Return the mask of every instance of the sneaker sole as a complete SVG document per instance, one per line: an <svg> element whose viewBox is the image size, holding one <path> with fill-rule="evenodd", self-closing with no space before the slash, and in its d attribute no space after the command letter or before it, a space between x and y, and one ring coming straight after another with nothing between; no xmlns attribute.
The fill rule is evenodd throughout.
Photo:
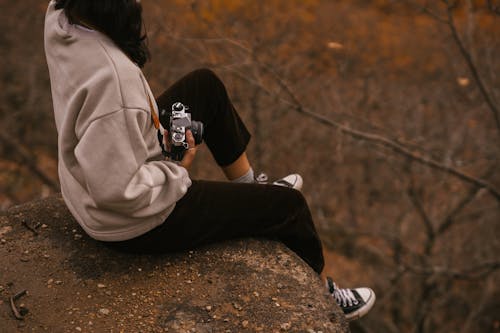
<svg viewBox="0 0 500 333"><path fill-rule="evenodd" d="M365 306L364 306L356 311L347 315L346 314L346 319L349 321L357 320L365 315L370 311L374 304L376 299L375 293L370 288L370 296L366 302Z"/></svg>

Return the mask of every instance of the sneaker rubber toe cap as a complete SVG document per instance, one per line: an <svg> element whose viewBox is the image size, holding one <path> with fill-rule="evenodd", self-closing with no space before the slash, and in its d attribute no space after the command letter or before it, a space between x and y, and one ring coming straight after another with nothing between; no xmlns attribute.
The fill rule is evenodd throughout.
<svg viewBox="0 0 500 333"><path fill-rule="evenodd" d="M273 183L276 185L290 187L297 190L301 190L301 189L303 185L303 181L302 177L298 174L291 174Z"/></svg>
<svg viewBox="0 0 500 333"><path fill-rule="evenodd" d="M355 311L346 316L350 321L353 320L361 318L369 312L373 306L375 302L376 298L375 294L373 290L369 288L357 288L355 289L354 289L364 303Z"/></svg>

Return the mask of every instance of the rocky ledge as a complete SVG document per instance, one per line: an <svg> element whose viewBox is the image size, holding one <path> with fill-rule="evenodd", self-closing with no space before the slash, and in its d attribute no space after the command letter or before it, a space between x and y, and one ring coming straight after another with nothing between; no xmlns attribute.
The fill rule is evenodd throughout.
<svg viewBox="0 0 500 333"><path fill-rule="evenodd" d="M132 255L117 252L86 236L71 216L59 195L15 207L0 214L0 332L230 332L348 332L349 328L341 311L328 296L318 276L299 258L281 243L265 240L237 240L213 245L187 252L158 256Z"/></svg>

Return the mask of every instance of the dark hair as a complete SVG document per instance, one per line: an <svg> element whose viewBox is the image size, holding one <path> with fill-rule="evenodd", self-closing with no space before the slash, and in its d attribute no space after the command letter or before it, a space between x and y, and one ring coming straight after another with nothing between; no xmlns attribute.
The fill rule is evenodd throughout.
<svg viewBox="0 0 500 333"><path fill-rule="evenodd" d="M139 66L143 67L146 62L150 59L150 55L146 42L147 35L142 30L143 26L142 17L142 7L139 1L133 0L56 0L56 9L63 9L71 24L88 24L97 30L106 35L115 42L120 49Z"/></svg>

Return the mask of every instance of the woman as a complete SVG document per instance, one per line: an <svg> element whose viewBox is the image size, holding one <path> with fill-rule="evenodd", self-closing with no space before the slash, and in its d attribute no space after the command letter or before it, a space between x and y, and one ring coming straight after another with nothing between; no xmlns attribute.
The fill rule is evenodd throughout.
<svg viewBox="0 0 500 333"><path fill-rule="evenodd" d="M228 97L224 85L213 72L204 69L192 72L167 89L156 101L140 68L147 62L149 55L142 29L142 8L139 0L52 0L47 10L45 28L45 48L50 75L56 125L58 130L59 174L63 198L77 221L90 236L113 247L132 252L157 253L182 250L217 241L240 237L265 237L281 241L300 256L320 275L324 265L321 244L305 199L299 191L302 181L299 175L290 175L272 184L262 184L256 181L245 151L250 135ZM190 179L188 171L197 151L191 131L187 132L188 148L179 162L164 159L158 140L157 131L168 137L158 120L158 109L171 109L172 104L179 101L190 106L193 118L206 124L203 139L230 182L195 181ZM339 289L329 280L330 292L350 320L365 315L374 303L375 295L369 288Z"/></svg>

